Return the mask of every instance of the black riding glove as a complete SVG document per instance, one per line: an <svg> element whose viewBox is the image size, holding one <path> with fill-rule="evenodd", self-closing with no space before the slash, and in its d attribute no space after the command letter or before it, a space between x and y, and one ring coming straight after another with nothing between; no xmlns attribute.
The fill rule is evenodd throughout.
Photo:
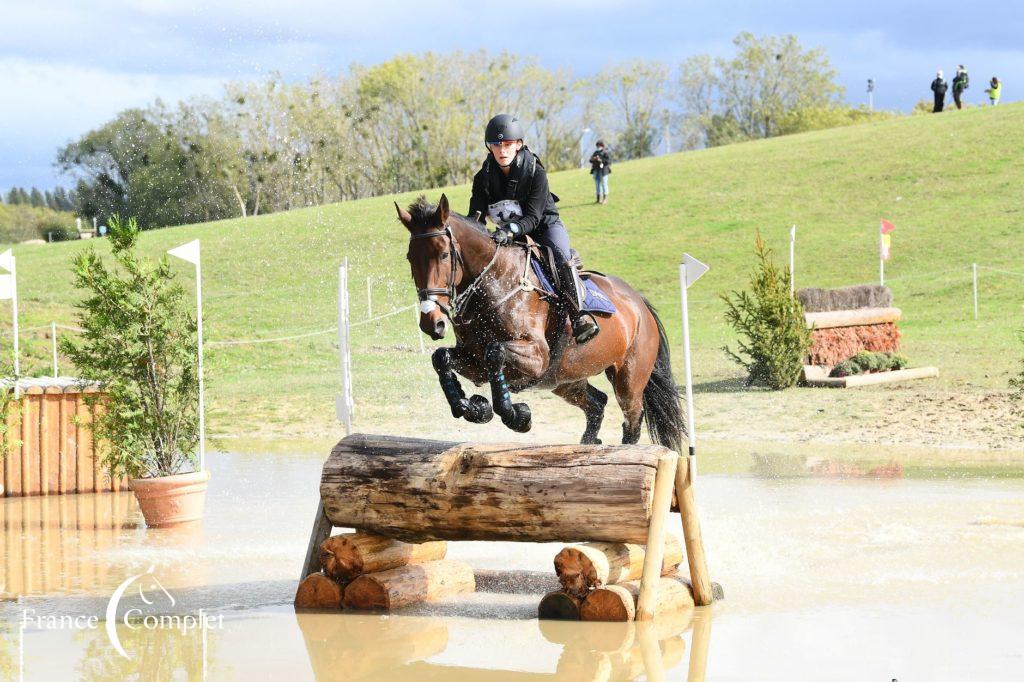
<svg viewBox="0 0 1024 682"><path fill-rule="evenodd" d="M519 226L515 223L508 223L508 224L500 226L496 229L492 236L493 240L499 245L505 245L511 243L516 235L519 234L520 230Z"/></svg>

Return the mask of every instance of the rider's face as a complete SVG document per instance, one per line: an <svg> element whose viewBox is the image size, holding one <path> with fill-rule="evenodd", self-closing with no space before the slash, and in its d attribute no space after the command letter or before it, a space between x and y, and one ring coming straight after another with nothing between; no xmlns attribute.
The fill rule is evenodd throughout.
<svg viewBox="0 0 1024 682"><path fill-rule="evenodd" d="M506 140L498 143L488 143L488 147L499 166L505 167L512 163L518 151L523 148L523 140Z"/></svg>

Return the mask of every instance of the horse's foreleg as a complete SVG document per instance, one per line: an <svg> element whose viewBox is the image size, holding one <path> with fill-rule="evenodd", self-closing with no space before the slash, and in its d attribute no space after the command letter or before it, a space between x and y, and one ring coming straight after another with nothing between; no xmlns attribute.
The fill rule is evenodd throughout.
<svg viewBox="0 0 1024 682"><path fill-rule="evenodd" d="M606 394L592 386L586 380L557 387L553 392L570 404L579 408L584 412L586 419L586 428L581 440L581 444L600 444L601 440L597 437L603 420L605 407L608 399Z"/></svg>
<svg viewBox="0 0 1024 682"><path fill-rule="evenodd" d="M457 418L464 417L472 423L485 423L490 421L493 416L493 412L486 398L477 394L467 398L453 370L460 352L457 348L441 348L435 351L432 356L432 361L434 368L437 373L442 390L451 409L453 417Z"/></svg>
<svg viewBox="0 0 1024 682"><path fill-rule="evenodd" d="M512 403L509 386L504 373L508 349L504 343L492 342L486 349L484 358L492 393L493 410L501 417L504 424L515 431L523 433L528 432L532 425L532 417L529 407L524 403ZM517 347L512 349L517 361L517 369L522 369L520 360L533 356L520 347L524 342L514 342L506 345ZM528 372L523 375L529 377L534 373ZM525 345L534 346L535 344L526 343ZM536 377L542 376L543 370Z"/></svg>

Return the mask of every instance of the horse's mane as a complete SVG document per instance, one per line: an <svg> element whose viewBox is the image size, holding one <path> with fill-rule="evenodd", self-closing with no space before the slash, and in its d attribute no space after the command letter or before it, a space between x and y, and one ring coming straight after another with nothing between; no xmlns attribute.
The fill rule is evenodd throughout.
<svg viewBox="0 0 1024 682"><path fill-rule="evenodd" d="M437 204L429 202L425 195L420 195L415 202L409 205L407 209L412 218L412 227L423 229L434 226L432 222L437 209ZM487 234L486 228L477 221L468 218L456 212L450 212L450 217L455 217L465 226L473 228L483 234Z"/></svg>

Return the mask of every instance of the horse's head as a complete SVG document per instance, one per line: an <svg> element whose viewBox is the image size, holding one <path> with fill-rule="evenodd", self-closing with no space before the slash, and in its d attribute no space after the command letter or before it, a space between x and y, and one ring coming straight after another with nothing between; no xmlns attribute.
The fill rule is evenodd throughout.
<svg viewBox="0 0 1024 682"><path fill-rule="evenodd" d="M395 204L399 219L410 233L409 246L407 255L413 279L417 288L420 315L419 322L420 329L434 340L439 340L445 336L448 321L443 310L450 308L457 283L457 247L448 225L449 205L446 197L443 193L436 207L432 205L422 196L406 210Z"/></svg>

